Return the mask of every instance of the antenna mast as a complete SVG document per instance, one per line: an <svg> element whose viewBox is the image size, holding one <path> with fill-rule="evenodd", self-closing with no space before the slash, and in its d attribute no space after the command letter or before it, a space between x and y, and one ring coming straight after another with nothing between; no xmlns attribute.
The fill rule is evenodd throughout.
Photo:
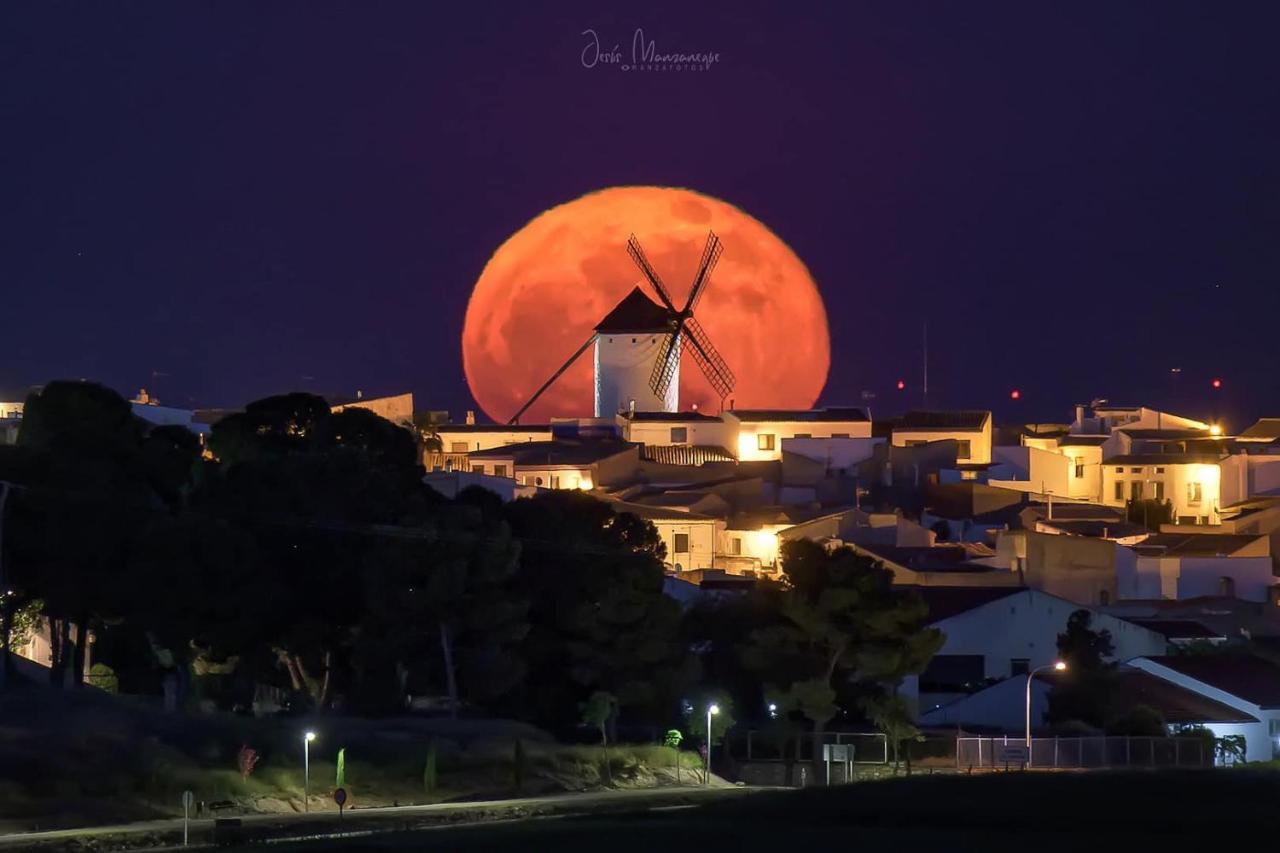
<svg viewBox="0 0 1280 853"><path fill-rule="evenodd" d="M923 324L923 405L926 410L928 407L928 333L927 320Z"/></svg>

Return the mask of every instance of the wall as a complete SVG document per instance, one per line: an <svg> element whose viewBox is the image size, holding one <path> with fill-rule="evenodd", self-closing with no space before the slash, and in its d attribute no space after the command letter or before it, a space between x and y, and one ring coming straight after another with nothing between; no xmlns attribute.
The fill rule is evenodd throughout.
<svg viewBox="0 0 1280 853"><path fill-rule="evenodd" d="M1119 465L1104 461L1102 468L1102 502L1107 506L1124 507L1130 496L1132 481L1143 482L1143 498L1155 499L1155 482L1164 483L1164 499L1172 502L1174 521L1185 518L1204 518L1208 524L1220 524L1219 510L1222 505L1220 494L1220 482L1221 472L1219 464L1196 463L1128 465ZM1189 501L1189 485L1195 482L1201 483L1201 500L1196 505ZM1118 481L1123 484L1121 500L1115 497L1115 485ZM1133 469L1142 469L1137 474Z"/></svg>
<svg viewBox="0 0 1280 853"><path fill-rule="evenodd" d="M1017 733L1023 732L1025 725L1025 700L1026 680L1022 677L1008 679L957 701L935 708L921 708L918 724L929 726L954 726L965 725L989 727L996 730ZM1032 728L1041 727L1048 709L1047 697L1051 686L1047 681L1038 678L1032 680Z"/></svg>
<svg viewBox="0 0 1280 853"><path fill-rule="evenodd" d="M535 493L532 488L518 485L512 477L499 477L468 471L436 471L427 473L422 481L444 496L450 498L456 498L457 494L469 486L479 486L497 494L504 502Z"/></svg>
<svg viewBox="0 0 1280 853"><path fill-rule="evenodd" d="M737 435L736 446L729 449L737 453L739 461L781 460L783 441L801 435L819 438L847 437L852 438L871 438L871 421L741 421L730 412L725 412L723 417L727 423L735 426ZM773 435L773 450L763 450L759 449L759 437L762 433Z"/></svg>
<svg viewBox="0 0 1280 853"><path fill-rule="evenodd" d="M992 450L993 462L1002 463L1013 470L1013 477L1009 480L989 480L990 485L1013 489L1032 493L1071 496L1070 482L1074 471L1070 466L1070 460L1058 453L1028 446L1018 447L997 447Z"/></svg>
<svg viewBox="0 0 1280 853"><path fill-rule="evenodd" d="M1221 578L1232 578L1235 598L1248 601L1267 602L1270 587L1276 583L1270 557L1154 557L1138 556L1132 571L1120 572L1119 598L1183 600L1197 597L1222 595Z"/></svg>
<svg viewBox="0 0 1280 853"><path fill-rule="evenodd" d="M618 420L625 440L655 446L663 446L675 444L694 445L710 445L722 447L733 454L736 445L736 430L722 421L693 420L676 422L661 421L630 420L620 416ZM683 442L672 442L671 437L672 428L685 428L687 432L687 440Z"/></svg>
<svg viewBox="0 0 1280 853"><path fill-rule="evenodd" d="M715 560L717 540L717 522L712 519L668 519L650 518L667 550L666 562L673 566L678 563L681 571L712 568ZM689 551L685 553L676 553L675 548L675 534L684 534L689 536Z"/></svg>
<svg viewBox="0 0 1280 853"><path fill-rule="evenodd" d="M895 429L892 434L892 442L894 446L905 447L910 442L932 442L950 439L970 442L970 455L966 457L958 457L957 462L968 464L986 464L992 462L992 419L988 416L981 431L952 430L934 430L916 431Z"/></svg>
<svg viewBox="0 0 1280 853"><path fill-rule="evenodd" d="M412 393L384 397L360 399L356 401L331 407L332 411L336 413L346 409L357 408L369 411L395 423L399 424L412 423L414 411Z"/></svg>
<svg viewBox="0 0 1280 853"><path fill-rule="evenodd" d="M638 411L678 411L678 395L680 368L679 363L663 398L659 398L650 387L650 377L656 360L660 353L665 335L653 332L598 334L594 345L595 380L594 417L610 417L629 409L633 400Z"/></svg>
<svg viewBox="0 0 1280 853"><path fill-rule="evenodd" d="M866 437L836 438L787 438L783 440L781 450L786 453L805 458L820 463L833 470L848 470L872 458L877 445L882 444L887 440L881 437L876 438Z"/></svg>
<svg viewBox="0 0 1280 853"><path fill-rule="evenodd" d="M1110 541L1081 537L1046 534L1025 530L1000 532L997 538L996 557L989 560L989 564L1015 570L1021 563L1027 585L1071 601L1090 606L1103 603L1103 597L1112 602L1117 598L1117 565L1119 561L1137 559L1133 551L1120 548Z"/></svg>
<svg viewBox="0 0 1280 853"><path fill-rule="evenodd" d="M1250 455L1238 454L1229 457L1221 462L1220 493L1221 506L1228 506L1254 496L1280 493L1280 456L1272 455Z"/></svg>
<svg viewBox="0 0 1280 853"><path fill-rule="evenodd" d="M1098 446L1084 446L1075 445L1062 447L1060 452L1068 458L1068 496L1074 499L1083 499L1092 502L1101 502L1102 492L1102 448ZM1083 465L1080 477L1075 476L1077 462Z"/></svg>

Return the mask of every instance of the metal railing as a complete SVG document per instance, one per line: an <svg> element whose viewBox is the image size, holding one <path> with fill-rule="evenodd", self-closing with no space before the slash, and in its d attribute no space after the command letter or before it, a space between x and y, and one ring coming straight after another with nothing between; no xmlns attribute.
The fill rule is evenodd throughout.
<svg viewBox="0 0 1280 853"><path fill-rule="evenodd" d="M1120 767L1213 767L1215 758L1213 745L1199 738L1121 736L1046 737L1032 738L1029 754L1017 748L1026 746L1022 737L957 737L955 747L956 768L960 770L1020 766L1023 760L1018 753L1028 757L1027 765L1033 768L1050 769L1098 769Z"/></svg>

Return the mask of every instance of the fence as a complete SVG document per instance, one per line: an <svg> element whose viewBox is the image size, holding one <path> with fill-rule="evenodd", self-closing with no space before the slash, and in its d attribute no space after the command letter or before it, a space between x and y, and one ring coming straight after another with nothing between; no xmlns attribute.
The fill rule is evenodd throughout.
<svg viewBox="0 0 1280 853"><path fill-rule="evenodd" d="M808 732L792 733L777 735L767 732L747 731L732 734L726 742L729 753L736 761L782 761L793 760L808 761L814 754L814 734ZM860 764L885 764L892 758L886 737L883 733L827 732L821 736L820 744L851 745L854 749L854 762Z"/></svg>
<svg viewBox="0 0 1280 853"><path fill-rule="evenodd" d="M1031 739L1028 766L1035 768L1082 769L1099 769L1117 767L1213 767L1215 757L1213 745L1202 738L1099 736L1095 737L1044 737ZM1011 764L1017 766L1022 760L1018 747L1025 747L1025 739L1016 737L957 737L955 743L955 760L957 769L1001 768Z"/></svg>

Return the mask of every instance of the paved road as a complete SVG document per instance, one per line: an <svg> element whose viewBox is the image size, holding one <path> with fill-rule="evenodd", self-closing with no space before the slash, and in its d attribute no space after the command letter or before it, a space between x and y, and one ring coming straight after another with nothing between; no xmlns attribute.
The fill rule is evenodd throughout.
<svg viewBox="0 0 1280 853"><path fill-rule="evenodd" d="M346 813L340 826L337 812L238 815L246 832L261 832L276 836L319 837L339 831L376 830L380 821L400 830L416 825L451 824L544 815L571 815L615 811L639 811L677 807L766 789L741 787L673 788L596 791L514 799L358 809ZM0 835L0 849L29 848L110 838L114 842L152 845L181 842L183 822L180 818L115 825ZM189 823L192 843L211 840L214 819L193 820Z"/></svg>

